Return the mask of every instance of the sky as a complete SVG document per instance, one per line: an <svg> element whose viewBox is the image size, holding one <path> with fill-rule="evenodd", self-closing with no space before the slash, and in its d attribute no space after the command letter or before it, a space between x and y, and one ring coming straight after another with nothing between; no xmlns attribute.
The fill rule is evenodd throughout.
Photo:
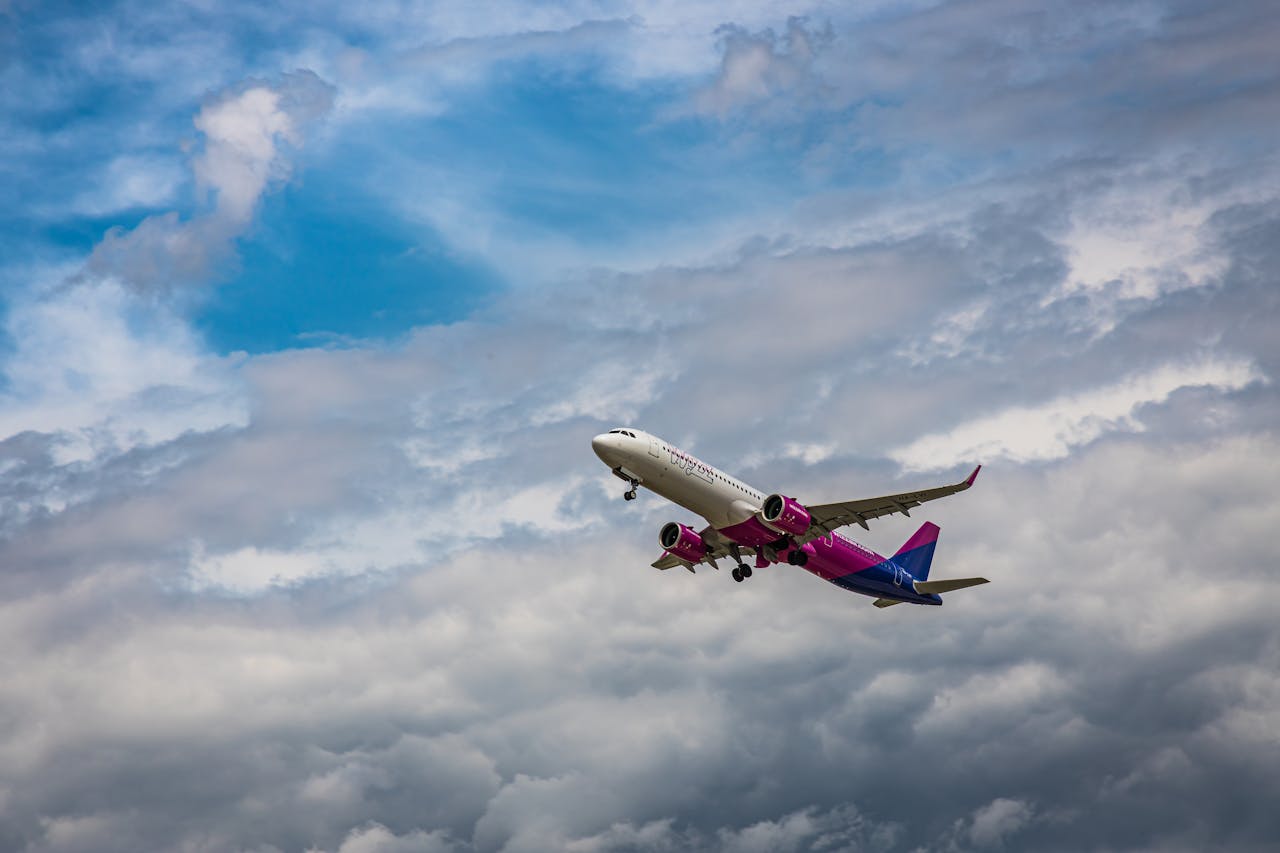
<svg viewBox="0 0 1280 853"><path fill-rule="evenodd" d="M0 851L351 853L502 851L1264 851L1280 841L1280 430L1280 9L1274 3L877 0L856 3L665 0L71 3L6 0L0 17ZM883 609L784 564L737 585L723 574L652 571L661 524L697 519L648 492L633 503L590 451L591 436L622 424L652 431L760 489L819 504L953 482L983 463L976 488L856 534L889 554L926 518L943 527L933 577L988 576L989 585L948 595L945 607Z"/></svg>

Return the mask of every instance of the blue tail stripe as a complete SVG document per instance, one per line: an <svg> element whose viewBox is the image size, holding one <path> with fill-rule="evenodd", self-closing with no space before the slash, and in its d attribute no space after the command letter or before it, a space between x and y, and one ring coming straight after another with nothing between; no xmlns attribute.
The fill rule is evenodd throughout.
<svg viewBox="0 0 1280 853"><path fill-rule="evenodd" d="M935 540L921 546L895 555L893 561L907 571L916 580L922 581L927 580L932 560L936 549L937 541Z"/></svg>

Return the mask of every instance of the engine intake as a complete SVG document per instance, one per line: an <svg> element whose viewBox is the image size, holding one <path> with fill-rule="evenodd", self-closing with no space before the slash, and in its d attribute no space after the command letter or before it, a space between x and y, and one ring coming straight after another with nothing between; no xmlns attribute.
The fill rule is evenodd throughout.
<svg viewBox="0 0 1280 853"><path fill-rule="evenodd" d="M811 516L804 506L794 499L778 494L771 494L765 500L759 514L760 520L768 527L781 533L796 535L804 533L810 525Z"/></svg>
<svg viewBox="0 0 1280 853"><path fill-rule="evenodd" d="M659 538L661 546L670 554L691 563L696 563L703 559L708 550L699 533L688 526L674 522L670 522L663 526L660 531Z"/></svg>

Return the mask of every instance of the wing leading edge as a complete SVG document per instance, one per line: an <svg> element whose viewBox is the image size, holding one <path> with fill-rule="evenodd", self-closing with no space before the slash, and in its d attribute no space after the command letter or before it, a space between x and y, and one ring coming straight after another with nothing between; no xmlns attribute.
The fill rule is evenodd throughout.
<svg viewBox="0 0 1280 853"><path fill-rule="evenodd" d="M803 544L826 535L840 527L855 524L869 530L867 521L898 512L909 517L909 510L926 502L951 495L971 487L983 466L978 465L968 477L959 483L917 491L851 501L811 506L805 506L810 515L810 525L807 531L797 539L797 544Z"/></svg>

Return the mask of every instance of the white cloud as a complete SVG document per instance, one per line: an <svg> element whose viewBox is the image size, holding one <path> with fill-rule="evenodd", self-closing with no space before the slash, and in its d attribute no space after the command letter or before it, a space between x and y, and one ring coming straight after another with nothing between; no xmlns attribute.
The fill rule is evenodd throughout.
<svg viewBox="0 0 1280 853"><path fill-rule="evenodd" d="M91 275L117 277L141 291L167 293L199 282L232 251L232 241L248 224L261 196L271 183L285 179L289 173L288 148L301 144L303 127L329 110L332 100L332 88L310 71L299 71L281 75L275 83L257 83L220 95L205 106L193 121L205 144L192 166L198 183L213 193L212 207L185 220L175 212L149 217L132 229L112 228L95 248L87 266Z"/></svg>
<svg viewBox="0 0 1280 853"><path fill-rule="evenodd" d="M139 305L118 282L103 279L68 288L60 287L14 306L5 320L5 329L14 347L3 368L7 384L0 396L0 440L28 429L58 435L62 444L58 461L85 460L100 452L119 452L134 446L168 441L187 431L203 431L247 422L247 410L235 372L236 360L207 356L199 339L185 321L162 307Z"/></svg>
<svg viewBox="0 0 1280 853"><path fill-rule="evenodd" d="M103 216L134 208L153 208L163 206L173 201L178 188L187 177L178 161L168 156L119 155L110 162L100 180L80 194L73 203L73 208L81 213L92 216Z"/></svg>
<svg viewBox="0 0 1280 853"><path fill-rule="evenodd" d="M1115 431L1139 432L1144 428L1137 414L1141 406L1164 403L1177 390L1204 386L1227 393L1267 378L1251 360L1218 357L1180 364L1170 364L1088 391L1062 396L1036 406L1018 406L964 423L948 431L927 435L890 451L888 455L909 471L942 470L959 464L1006 459L1017 463L1064 458L1074 449Z"/></svg>
<svg viewBox="0 0 1280 853"><path fill-rule="evenodd" d="M398 836L382 825L373 823L352 831L338 848L337 853L445 853L459 848L442 833L415 831Z"/></svg>
<svg viewBox="0 0 1280 853"><path fill-rule="evenodd" d="M198 543L194 550L191 565L192 581L198 587L211 587L238 592L258 592L272 586L283 585L303 579L333 573L333 569L320 557L295 550L285 551L272 551L251 547L224 554L208 555Z"/></svg>
<svg viewBox="0 0 1280 853"><path fill-rule="evenodd" d="M1016 833L1030 822L1034 815L1034 809L1026 802L1018 799L998 798L974 812L969 833L970 839L980 847L1002 846L1006 838Z"/></svg>
<svg viewBox="0 0 1280 853"><path fill-rule="evenodd" d="M288 163L282 155L282 145L295 146L301 144L301 126L327 112L332 100L332 90L310 71L283 75L278 85L257 84L235 93L226 94L206 105L194 120L194 125L205 137L204 149L194 162L196 180L216 192L216 215L238 225L247 222L269 181L282 179L288 176Z"/></svg>

